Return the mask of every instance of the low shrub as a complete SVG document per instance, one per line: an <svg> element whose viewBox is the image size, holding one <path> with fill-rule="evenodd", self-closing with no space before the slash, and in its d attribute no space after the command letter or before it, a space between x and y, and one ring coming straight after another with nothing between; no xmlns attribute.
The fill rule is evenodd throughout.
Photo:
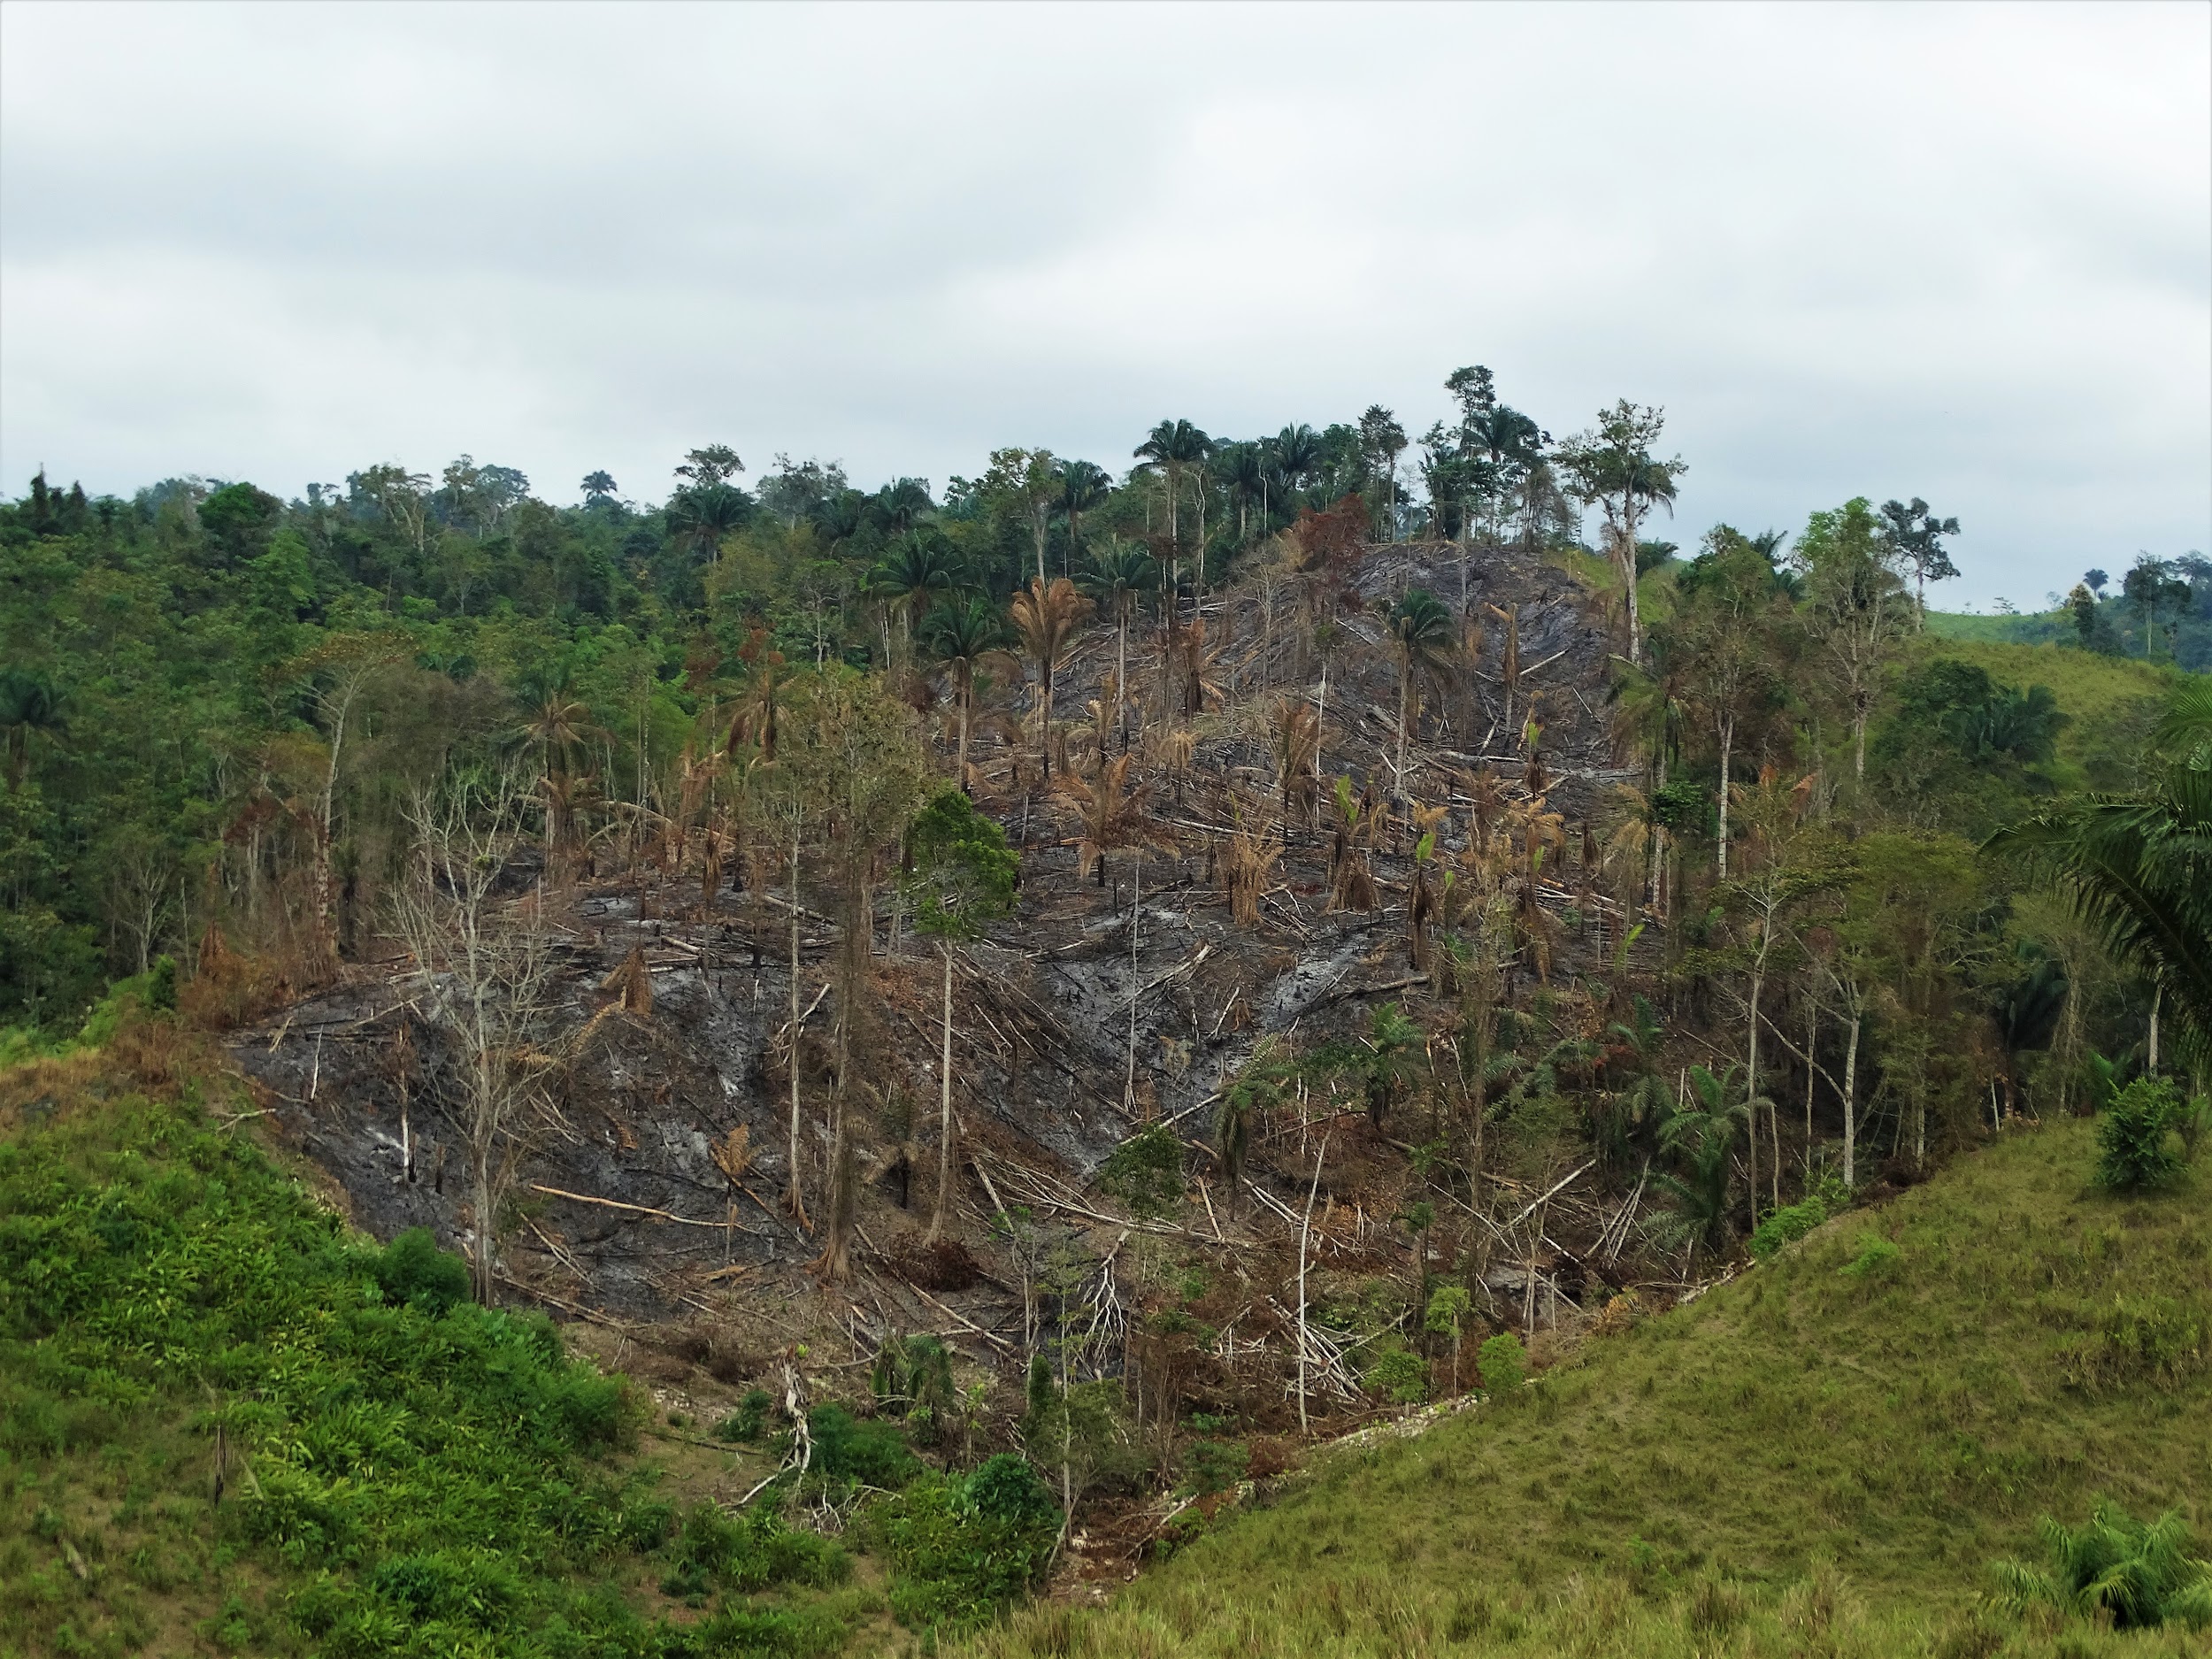
<svg viewBox="0 0 2212 1659"><path fill-rule="evenodd" d="M1526 1353L1518 1338L1508 1331L1487 1338L1478 1351L1478 1366L1485 1389L1494 1395L1510 1398L1518 1394L1526 1378Z"/></svg>
<svg viewBox="0 0 2212 1659"><path fill-rule="evenodd" d="M765 1430L773 1405L772 1398L765 1389L754 1388L742 1396L736 1409L717 1424L713 1432L716 1438L727 1442L750 1443L758 1440Z"/></svg>
<svg viewBox="0 0 2212 1659"><path fill-rule="evenodd" d="M2116 1191L2138 1191L2162 1186L2180 1171L2188 1159L2182 1127L2188 1110L2178 1091L2165 1079L2141 1077L2113 1094L2101 1115L2098 1130L2097 1179L2101 1185Z"/></svg>
<svg viewBox="0 0 2212 1659"><path fill-rule="evenodd" d="M1051 1562L1062 1519L1058 1506L1034 1469L1019 1457L1001 1454L963 1479L931 1474L917 1480L879 1506L872 1522L893 1567L892 1612L902 1623L917 1630L957 1629L979 1624L1041 1580Z"/></svg>
<svg viewBox="0 0 2212 1659"><path fill-rule="evenodd" d="M808 1426L813 1449L810 1472L829 1481L848 1483L895 1493L921 1474L924 1466L910 1448L902 1431L887 1422L856 1420L849 1411L835 1404L824 1404L809 1413Z"/></svg>
<svg viewBox="0 0 2212 1659"><path fill-rule="evenodd" d="M1861 1234L1857 1241L1857 1251L1853 1259L1838 1270L1840 1275L1860 1280L1881 1276L1901 1258L1901 1251L1897 1245L1874 1233L1869 1232Z"/></svg>
<svg viewBox="0 0 2212 1659"><path fill-rule="evenodd" d="M1749 1251L1756 1260L1764 1261L1775 1256L1786 1245L1804 1237L1830 1218L1829 1207L1815 1195L1794 1204L1773 1210L1759 1223L1749 1240Z"/></svg>
<svg viewBox="0 0 2212 1659"><path fill-rule="evenodd" d="M2147 1524L2138 1523L2115 1503L2100 1499L2084 1527L2071 1530L2047 1516L2039 1525L2052 1564L2047 1571L2012 1559L1994 1565L2005 1601L2018 1609L2043 1603L2124 1630L2153 1628L2177 1622L2197 1631L2212 1625L2212 1566L2189 1554L2190 1533L2177 1509Z"/></svg>

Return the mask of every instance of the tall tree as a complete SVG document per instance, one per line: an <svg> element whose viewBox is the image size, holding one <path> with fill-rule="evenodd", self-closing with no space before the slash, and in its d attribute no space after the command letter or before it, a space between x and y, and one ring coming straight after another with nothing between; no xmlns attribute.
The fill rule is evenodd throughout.
<svg viewBox="0 0 2212 1659"><path fill-rule="evenodd" d="M1157 565L1140 545L1113 537L1094 550L1090 570L1081 583L1091 598L1109 610L1117 627L1117 662L1115 683L1115 716L1117 726L1125 732L1124 714L1128 700L1127 649L1131 615L1141 594L1157 581Z"/></svg>
<svg viewBox="0 0 2212 1659"><path fill-rule="evenodd" d="M915 910L916 930L938 941L943 961L938 1182L928 1233L931 1242L941 1234L952 1206L954 987L955 946L980 938L985 924L1011 913L1019 861L1007 848L1002 826L978 812L964 794L945 790L932 798L907 829L906 850L910 871L901 886Z"/></svg>
<svg viewBox="0 0 2212 1659"><path fill-rule="evenodd" d="M1185 419L1160 420L1132 454L1141 464L1138 471L1157 470L1166 485L1169 526L1169 576L1164 593L1171 631L1179 608L1175 597L1179 583L1182 543L1179 525L1179 506L1186 481L1208 460L1216 446L1207 434Z"/></svg>
<svg viewBox="0 0 2212 1659"><path fill-rule="evenodd" d="M1062 488L1057 507L1068 520L1069 538L1063 574L1069 574L1074 562L1085 557L1080 529L1083 516L1102 508L1110 497L1112 488L1111 475L1095 464L1080 459L1066 462L1062 472Z"/></svg>
<svg viewBox="0 0 2212 1659"><path fill-rule="evenodd" d="M1407 434L1392 411L1375 403L1362 414L1358 426L1359 442L1370 479L1379 484L1382 499L1376 509L1383 533L1379 540L1395 540L1396 478L1397 457L1407 446Z"/></svg>
<svg viewBox="0 0 2212 1659"><path fill-rule="evenodd" d="M1924 629L1924 588L1926 581L1948 580L1960 574L1941 544L1942 537L1960 534L1957 518L1933 516L1926 503L1916 496L1908 503L1890 500L1880 510L1884 534L1890 544L1894 557L1913 572L1916 627Z"/></svg>
<svg viewBox="0 0 2212 1659"><path fill-rule="evenodd" d="M1861 496L1835 510L1813 514L1791 558L1803 578L1805 620L1854 729L1854 779L1863 783L1868 726L1886 669L1894 657L1909 614L1891 547L1869 502Z"/></svg>
<svg viewBox="0 0 2212 1659"><path fill-rule="evenodd" d="M1670 641L1687 663L1686 690L1713 738L1719 763L1717 874L1723 881L1728 879L1732 770L1741 727L1779 682L1782 653L1779 596L1774 567L1742 534L1724 524L1708 534L1705 549L1679 579L1679 608L1669 625Z"/></svg>
<svg viewBox="0 0 2212 1659"><path fill-rule="evenodd" d="M1005 619L986 597L972 595L964 602L941 604L925 618L921 632L922 642L953 674L959 720L955 783L964 793L968 787L968 758L977 672L1013 641L1014 636Z"/></svg>
<svg viewBox="0 0 2212 1659"><path fill-rule="evenodd" d="M1651 452L1664 429L1664 411L1656 406L1637 406L1624 399L1599 415L1594 429L1567 440L1559 455L1572 494L1582 502L1598 506L1604 515L1606 549L1623 588L1631 663L1641 664L1643 637L1639 604L1637 557L1639 526L1653 505L1671 509L1678 478L1687 469L1678 457L1662 460Z"/></svg>

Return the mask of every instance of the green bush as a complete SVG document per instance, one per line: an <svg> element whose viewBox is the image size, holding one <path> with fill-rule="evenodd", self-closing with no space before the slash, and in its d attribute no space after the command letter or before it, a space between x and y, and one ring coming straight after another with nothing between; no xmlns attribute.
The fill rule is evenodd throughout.
<svg viewBox="0 0 2212 1659"><path fill-rule="evenodd" d="M2099 1500L2085 1526L2072 1531L2047 1516L2039 1525L2052 1563L2048 1571L2010 1559L1994 1566L2006 1600L2020 1609L2039 1603L2058 1606L2075 1615L2108 1621L2119 1630L2156 1628L2170 1622L2200 1630L2212 1625L2212 1566L2189 1554L2189 1532L2177 1509L2147 1525L2138 1523L2110 1501Z"/></svg>
<svg viewBox="0 0 2212 1659"><path fill-rule="evenodd" d="M435 1316L470 1298L470 1276L466 1265L457 1256L440 1251L429 1230L419 1227L402 1232L380 1255L372 1271L387 1301L417 1306Z"/></svg>
<svg viewBox="0 0 2212 1659"><path fill-rule="evenodd" d="M1125 1203L1133 1214L1144 1219L1168 1214L1185 1197L1182 1143L1163 1125L1153 1125L1119 1145L1101 1167L1098 1179L1100 1187Z"/></svg>
<svg viewBox="0 0 2212 1659"><path fill-rule="evenodd" d="M764 1432L773 1404L772 1395L764 1389L754 1388L742 1396L736 1410L722 1419L714 1429L715 1438L728 1442L755 1442Z"/></svg>
<svg viewBox="0 0 2212 1659"><path fill-rule="evenodd" d="M1018 1457L996 1455L964 1480L930 1474L880 1504L872 1522L893 1566L892 1611L900 1621L917 1630L956 1629L980 1624L1041 1580L1051 1562L1062 1518L1056 1504L1035 1471Z"/></svg>
<svg viewBox="0 0 2212 1659"><path fill-rule="evenodd" d="M1376 1356L1364 1371L1363 1379L1369 1389L1398 1404L1417 1404L1427 1397L1427 1368L1418 1356L1402 1347L1384 1349Z"/></svg>
<svg viewBox="0 0 2212 1659"><path fill-rule="evenodd" d="M747 1593L790 1583L825 1588L844 1581L851 1572L850 1558L834 1542L787 1526L769 1503L761 1502L734 1517L710 1504L698 1505L685 1516L673 1550L672 1570L662 1588L672 1595L702 1597L712 1587Z"/></svg>
<svg viewBox="0 0 2212 1659"><path fill-rule="evenodd" d="M1804 1237L1829 1218L1829 1207L1816 1196L1773 1211L1762 1220L1749 1240L1749 1251L1755 1259L1764 1261L1774 1256L1786 1245Z"/></svg>
<svg viewBox="0 0 2212 1659"><path fill-rule="evenodd" d="M830 1481L841 1481L891 1492L900 1489L922 1472L923 1465L911 1451L901 1429L887 1422L857 1420L841 1406L824 1404L809 1413L808 1425L813 1448L810 1472Z"/></svg>
<svg viewBox="0 0 2212 1659"><path fill-rule="evenodd" d="M1485 1388L1493 1394L1511 1398L1523 1387L1526 1373L1526 1354L1518 1338L1508 1331L1487 1338L1478 1351L1478 1366Z"/></svg>
<svg viewBox="0 0 2212 1659"><path fill-rule="evenodd" d="M1838 1270L1840 1275L1860 1280L1880 1276L1901 1258L1901 1251L1897 1245L1871 1232L1861 1233L1857 1242L1857 1252L1852 1260Z"/></svg>
<svg viewBox="0 0 2212 1659"><path fill-rule="evenodd" d="M2187 1161L2181 1132L2185 1109L2181 1095L2168 1080L2157 1078L2139 1078L2112 1095L2101 1115L2098 1129L2097 1180L2108 1189L2133 1192L2162 1185L2178 1173Z"/></svg>
<svg viewBox="0 0 2212 1659"><path fill-rule="evenodd" d="M1186 1464L1193 1486L1201 1497L1233 1489L1246 1479L1251 1454L1246 1445L1202 1438L1193 1442L1186 1453Z"/></svg>

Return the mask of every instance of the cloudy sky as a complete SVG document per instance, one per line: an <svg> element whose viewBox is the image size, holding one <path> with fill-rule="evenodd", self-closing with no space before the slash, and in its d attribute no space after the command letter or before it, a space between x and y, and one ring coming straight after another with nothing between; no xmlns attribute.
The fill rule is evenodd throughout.
<svg viewBox="0 0 2212 1659"><path fill-rule="evenodd" d="M857 482L979 472L990 447L1040 444L1119 467L1148 424L1169 414L1236 436L1388 404L1417 432L1446 411L1441 379L1462 363L1490 364L1506 397L1562 434L1618 396L1663 405L1687 472L1674 534L1686 544L1715 520L1785 527L1851 495L1921 495L1964 523L1951 603L2039 603L2087 565L2212 547L2212 8L2203 4L1411 7L126 6L0 5L0 476L12 493L36 466L118 493L180 472L249 479L288 495L382 458L431 471L458 452L522 468L550 500L603 465L634 498L659 499L683 448L726 440L757 472L778 450L843 459Z"/></svg>

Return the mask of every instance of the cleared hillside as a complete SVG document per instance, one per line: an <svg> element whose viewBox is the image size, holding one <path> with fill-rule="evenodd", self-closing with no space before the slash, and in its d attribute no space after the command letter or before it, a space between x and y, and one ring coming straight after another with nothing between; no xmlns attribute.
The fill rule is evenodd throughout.
<svg viewBox="0 0 2212 1659"><path fill-rule="evenodd" d="M2118 1199L2092 1188L2093 1125L2070 1120L2014 1134L1882 1208L1839 1216L1774 1263L1585 1350L1508 1402L1493 1402L1418 1436L1332 1457L1251 1512L1232 1515L1100 1611L1035 1609L978 1646L995 1659L1071 1654L1765 1653L2202 1653L2179 1631L2132 1639L2037 1628L1982 1606L1993 1557L2036 1555L2039 1515L2078 1524L2101 1494L2143 1517L2178 1507L2201 1541L2212 1517L2212 1240L2204 1175L2156 1199Z"/></svg>

